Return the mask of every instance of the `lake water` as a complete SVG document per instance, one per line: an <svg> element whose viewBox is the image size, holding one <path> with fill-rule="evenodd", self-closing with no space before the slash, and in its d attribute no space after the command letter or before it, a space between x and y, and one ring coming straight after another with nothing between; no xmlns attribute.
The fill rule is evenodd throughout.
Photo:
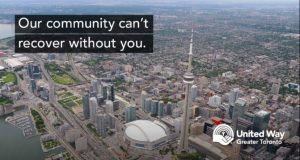
<svg viewBox="0 0 300 160"><path fill-rule="evenodd" d="M22 131L18 128L6 122L5 121L6 116L2 116L0 119L0 159L7 160L43 160L44 158L44 154L41 147L39 140L39 136L35 136L30 138L25 138L23 135Z"/></svg>
<svg viewBox="0 0 300 160"><path fill-rule="evenodd" d="M6 38L9 37L14 36L14 24L1 24L0 22L0 39Z"/></svg>

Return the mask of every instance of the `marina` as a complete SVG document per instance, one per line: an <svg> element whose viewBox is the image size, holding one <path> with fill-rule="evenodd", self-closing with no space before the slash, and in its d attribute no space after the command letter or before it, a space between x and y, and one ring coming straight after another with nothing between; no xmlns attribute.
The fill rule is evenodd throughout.
<svg viewBox="0 0 300 160"><path fill-rule="evenodd" d="M28 138L34 136L36 132L34 127L33 122L30 116L31 115L24 114L20 114L22 115L16 115L7 117L5 120L7 122L13 125L22 130L24 137Z"/></svg>

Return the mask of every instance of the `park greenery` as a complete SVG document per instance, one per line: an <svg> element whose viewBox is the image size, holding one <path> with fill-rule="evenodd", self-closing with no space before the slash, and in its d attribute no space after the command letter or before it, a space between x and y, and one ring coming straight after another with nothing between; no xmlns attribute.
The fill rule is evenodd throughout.
<svg viewBox="0 0 300 160"><path fill-rule="evenodd" d="M63 155L64 160L75 160L75 158L68 152L64 152Z"/></svg>
<svg viewBox="0 0 300 160"><path fill-rule="evenodd" d="M126 81L123 79L117 78L119 79L115 79L115 81L116 87L117 87L121 85Z"/></svg>
<svg viewBox="0 0 300 160"><path fill-rule="evenodd" d="M92 123L89 123L86 125L88 129L92 132L93 132L93 134L99 137L101 136L97 133L97 131L95 127Z"/></svg>
<svg viewBox="0 0 300 160"><path fill-rule="evenodd" d="M54 81L56 83L64 85L71 85L78 84L80 81L72 75L67 72L69 72L67 68L68 67L61 67L57 64L53 63L47 63L49 64L45 64L45 68L47 69L51 77Z"/></svg>
<svg viewBox="0 0 300 160"><path fill-rule="evenodd" d="M162 98L158 101L163 101L165 104L169 102L173 103L177 103L178 101L179 100L168 98L169 97L164 97Z"/></svg>
<svg viewBox="0 0 300 160"><path fill-rule="evenodd" d="M41 116L36 110L32 109L31 108L31 113L34 119L36 128L38 132L38 133L42 134L46 133L46 128L44 122L44 121Z"/></svg>
<svg viewBox="0 0 300 160"><path fill-rule="evenodd" d="M11 72L1 71L0 74L0 84L2 85L8 83L17 84L17 79L15 74Z"/></svg>
<svg viewBox="0 0 300 160"><path fill-rule="evenodd" d="M0 105L8 105L13 104L13 101L8 98L4 97L0 97Z"/></svg>
<svg viewBox="0 0 300 160"><path fill-rule="evenodd" d="M290 89L287 87L282 85L280 88L279 93L280 95L281 93L284 97L286 94L298 95L300 93L296 90Z"/></svg>
<svg viewBox="0 0 300 160"><path fill-rule="evenodd" d="M250 89L257 89L262 91L267 92L270 90L270 85L267 80L249 80L251 79L244 80L240 78L241 79L235 79L229 82L230 85L237 85L247 87Z"/></svg>
<svg viewBox="0 0 300 160"><path fill-rule="evenodd" d="M49 140L47 141L46 141L42 143L44 148L47 150L53 149L54 148L60 145L61 144L57 141L53 140Z"/></svg>
<svg viewBox="0 0 300 160"><path fill-rule="evenodd" d="M82 99L80 97L74 96L71 92L65 91L65 92L58 94L58 100L59 98L58 102L65 108L72 112L73 112L72 108L75 107L77 107L81 105L82 103Z"/></svg>
<svg viewBox="0 0 300 160"><path fill-rule="evenodd" d="M110 59L109 57L96 57L98 58L88 60L83 63L90 66L96 66L94 65L100 64L101 61L111 60Z"/></svg>

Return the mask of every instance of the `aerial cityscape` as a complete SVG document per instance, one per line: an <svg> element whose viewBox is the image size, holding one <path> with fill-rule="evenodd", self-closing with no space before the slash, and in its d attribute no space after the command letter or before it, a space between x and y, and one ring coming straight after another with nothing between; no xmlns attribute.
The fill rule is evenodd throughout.
<svg viewBox="0 0 300 160"><path fill-rule="evenodd" d="M241 3L231 0L224 4L216 0L211 2L190 0L184 1L147 1L142 5L137 0L108 2L89 0L84 5L77 1L70 5L68 1L53 1L52 5L44 1L31 0L18 5L18 1L0 0L0 159L7 160L162 160L300 160L300 106L299 95L300 91L299 66L299 1L289 0L285 3L279 0L262 2L254 0ZM154 15L154 53L15 53L14 26L14 14L75 14L79 15L132 14Z"/></svg>

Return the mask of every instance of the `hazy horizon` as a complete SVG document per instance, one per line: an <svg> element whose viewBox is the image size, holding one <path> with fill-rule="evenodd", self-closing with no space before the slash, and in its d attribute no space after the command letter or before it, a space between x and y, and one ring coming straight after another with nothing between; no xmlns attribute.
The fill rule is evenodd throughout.
<svg viewBox="0 0 300 160"><path fill-rule="evenodd" d="M224 1L220 0L212 0L208 1L204 0L147 0L143 1L143 4L140 4L140 0L129 0L125 2L123 0L119 0L111 1L108 2L104 0L88 0L84 1L84 3L80 0L52 0L50 4L48 0L0 0L0 3L7 4L16 4L29 5L38 4L57 5L78 5L82 4L87 5L105 5L103 6L112 5L124 5L126 6L131 5L178 5L185 4L183 5L196 4L208 4L225 5L236 4L240 4L244 5L247 4L256 5L254 4L260 5L258 4L272 5L272 4L276 5L280 4L295 5L299 6L299 0L228 0Z"/></svg>

